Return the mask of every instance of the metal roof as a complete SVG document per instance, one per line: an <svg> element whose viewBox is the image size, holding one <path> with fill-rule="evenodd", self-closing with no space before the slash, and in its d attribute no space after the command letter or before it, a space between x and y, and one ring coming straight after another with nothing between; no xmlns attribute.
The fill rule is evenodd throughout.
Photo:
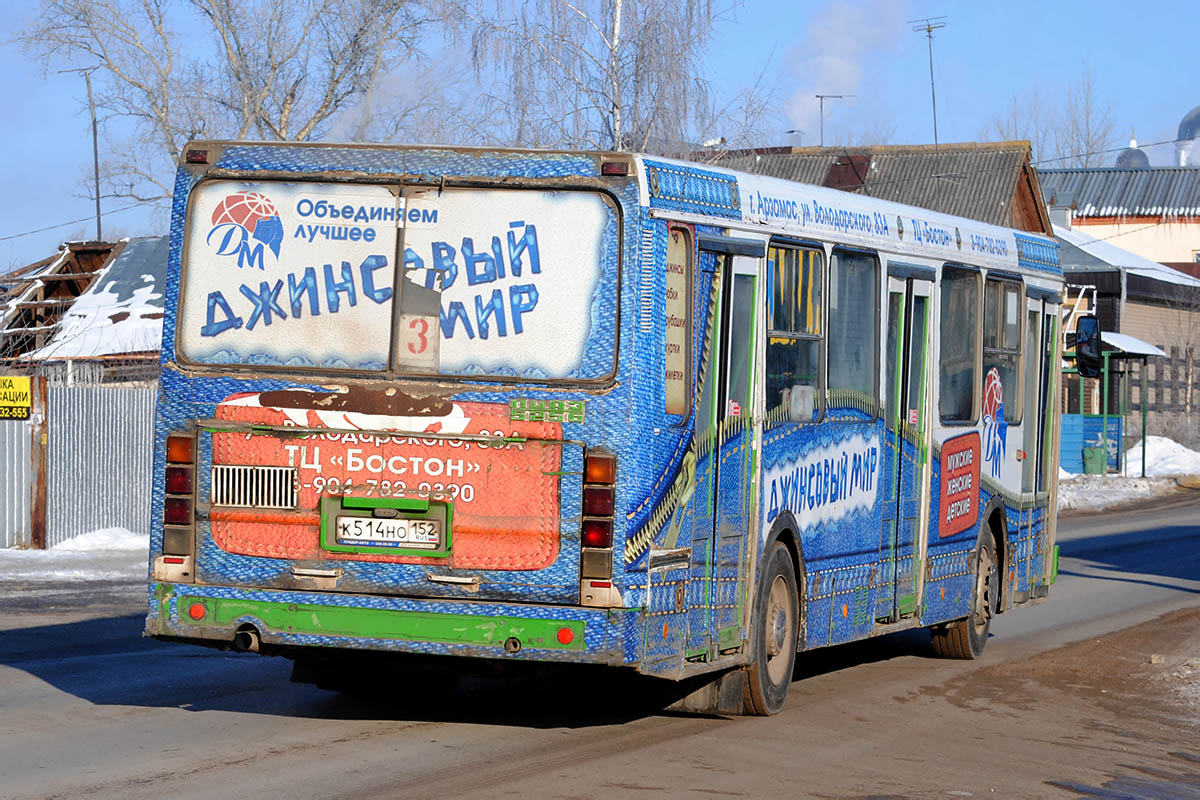
<svg viewBox="0 0 1200 800"><path fill-rule="evenodd" d="M695 155L692 160L706 160L723 167L818 185L829 186L1006 227L1016 227L1012 207L1022 172L1029 164L1029 146L1027 142L967 143L903 146L767 148Z"/></svg>
<svg viewBox="0 0 1200 800"><path fill-rule="evenodd" d="M1182 272L1150 260L1086 233L1086 229L1070 229L1054 225L1054 234L1060 243L1060 259L1064 272L1107 270L1120 270L1158 282L1190 287L1200 287L1200 280Z"/></svg>
<svg viewBox="0 0 1200 800"><path fill-rule="evenodd" d="M1154 356L1166 356L1166 353L1159 348L1130 335L1106 331L1101 331L1102 341L1113 349L1131 355Z"/></svg>
<svg viewBox="0 0 1200 800"><path fill-rule="evenodd" d="M1200 216L1200 167L1167 167L1133 168L1104 167L1098 168L1038 169L1043 194L1048 207L1070 202L1073 217L1119 217L1128 216L1185 217Z"/></svg>

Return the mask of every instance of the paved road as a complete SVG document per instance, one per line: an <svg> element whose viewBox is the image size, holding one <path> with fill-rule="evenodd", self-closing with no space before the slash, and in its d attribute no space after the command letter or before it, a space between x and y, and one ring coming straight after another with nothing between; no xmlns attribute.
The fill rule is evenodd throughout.
<svg viewBox="0 0 1200 800"><path fill-rule="evenodd" d="M1173 609L1200 606L1200 499L1190 495L1135 510L1065 520L1060 524L1061 572L1048 604L999 617L982 661L950 662L931 659L925 634L912 632L802 655L786 710L770 719L727 719L645 711L602 677L584 673L552 686L471 681L448 702L435 707L355 699L288 682L289 662L141 640L141 599L129 585L103 585L86 595L63 592L52 610L18 599L0 607L0 796L205 797L230 795L272 797L612 796L617 794L842 796L979 794L992 789L1012 796L1045 794L1048 779L1067 778L1060 747L1073 701L1063 694L1063 709L1003 705L999 697L969 700L944 688L988 683L990 672L1075 641L1146 623ZM1096 742L1073 749L1083 758L1108 758ZM1033 736L1021 713L1047 721Z"/></svg>

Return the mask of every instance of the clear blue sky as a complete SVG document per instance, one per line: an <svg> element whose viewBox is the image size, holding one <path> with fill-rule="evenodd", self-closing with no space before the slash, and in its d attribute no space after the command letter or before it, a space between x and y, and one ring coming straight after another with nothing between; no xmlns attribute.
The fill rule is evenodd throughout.
<svg viewBox="0 0 1200 800"><path fill-rule="evenodd" d="M932 142L926 39L905 22L920 16L948 15L947 27L935 32L934 53L940 141L975 141L1015 94L1039 93L1044 105L1052 105L1066 85L1090 69L1099 101L1110 104L1117 129L1115 147L1126 144L1131 126L1142 144L1173 139L1182 115L1200 103L1200 72L1195 68L1196 4L1179 0L1138 3L1009 0L1003 3L899 0L795 3L747 0L733 20L722 23L708 62L716 94L731 96L762 73L776 89L784 119L770 144L817 144L819 126L812 94L855 94L852 100L826 101L825 141L886 130L897 144ZM9 39L37 6L30 0L9 3L4 37L0 37L0 90L7 119L0 129L0 151L5 153L7 190L0 200L0 272L51 255L61 240L94 236L94 222L79 222L17 239L7 236L90 216L94 208L83 188L91 173L91 140L82 79L74 74L42 74ZM108 215L128 202L105 200L105 236L165 233L166 219L142 208ZM1170 164L1173 148L1166 146L1148 149L1153 164ZM802 138L783 134L790 127L804 130Z"/></svg>

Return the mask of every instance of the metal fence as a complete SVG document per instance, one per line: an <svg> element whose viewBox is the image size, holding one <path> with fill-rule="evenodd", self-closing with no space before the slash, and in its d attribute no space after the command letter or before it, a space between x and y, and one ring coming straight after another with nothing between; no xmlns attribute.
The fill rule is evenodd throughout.
<svg viewBox="0 0 1200 800"><path fill-rule="evenodd" d="M92 530L119 526L135 532L148 532L151 497L156 384L150 381L112 384L82 383L52 379L48 392L47 427L48 436L47 475L46 543L48 547Z"/></svg>
<svg viewBox="0 0 1200 800"><path fill-rule="evenodd" d="M31 496L32 482L31 423L27 421L0 420L0 547L27 547L31 545Z"/></svg>

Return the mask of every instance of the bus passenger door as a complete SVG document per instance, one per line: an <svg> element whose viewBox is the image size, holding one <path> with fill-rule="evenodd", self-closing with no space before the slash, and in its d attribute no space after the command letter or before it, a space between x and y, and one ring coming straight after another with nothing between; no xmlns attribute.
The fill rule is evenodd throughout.
<svg viewBox="0 0 1200 800"><path fill-rule="evenodd" d="M888 279L886 418L890 473L885 486L881 556L885 587L877 601L877 619L896 621L917 611L919 569L926 545L922 512L928 504L920 502L929 479L929 450L927 441L930 424L927 396L929 360L929 327L932 281L913 277Z"/></svg>
<svg viewBox="0 0 1200 800"><path fill-rule="evenodd" d="M752 478L756 453L752 447L756 428L751 390L755 369L757 259L735 255L726 262L721 290L716 408L717 427L713 443L716 484L713 513L714 524L709 543L693 541L692 600L707 610L703 628L689 623L688 657L695 657L704 646L710 653L741 646L742 600L738 587L744 585L747 547L756 516L757 481ZM709 554L706 565L697 563L697 555L704 550Z"/></svg>

